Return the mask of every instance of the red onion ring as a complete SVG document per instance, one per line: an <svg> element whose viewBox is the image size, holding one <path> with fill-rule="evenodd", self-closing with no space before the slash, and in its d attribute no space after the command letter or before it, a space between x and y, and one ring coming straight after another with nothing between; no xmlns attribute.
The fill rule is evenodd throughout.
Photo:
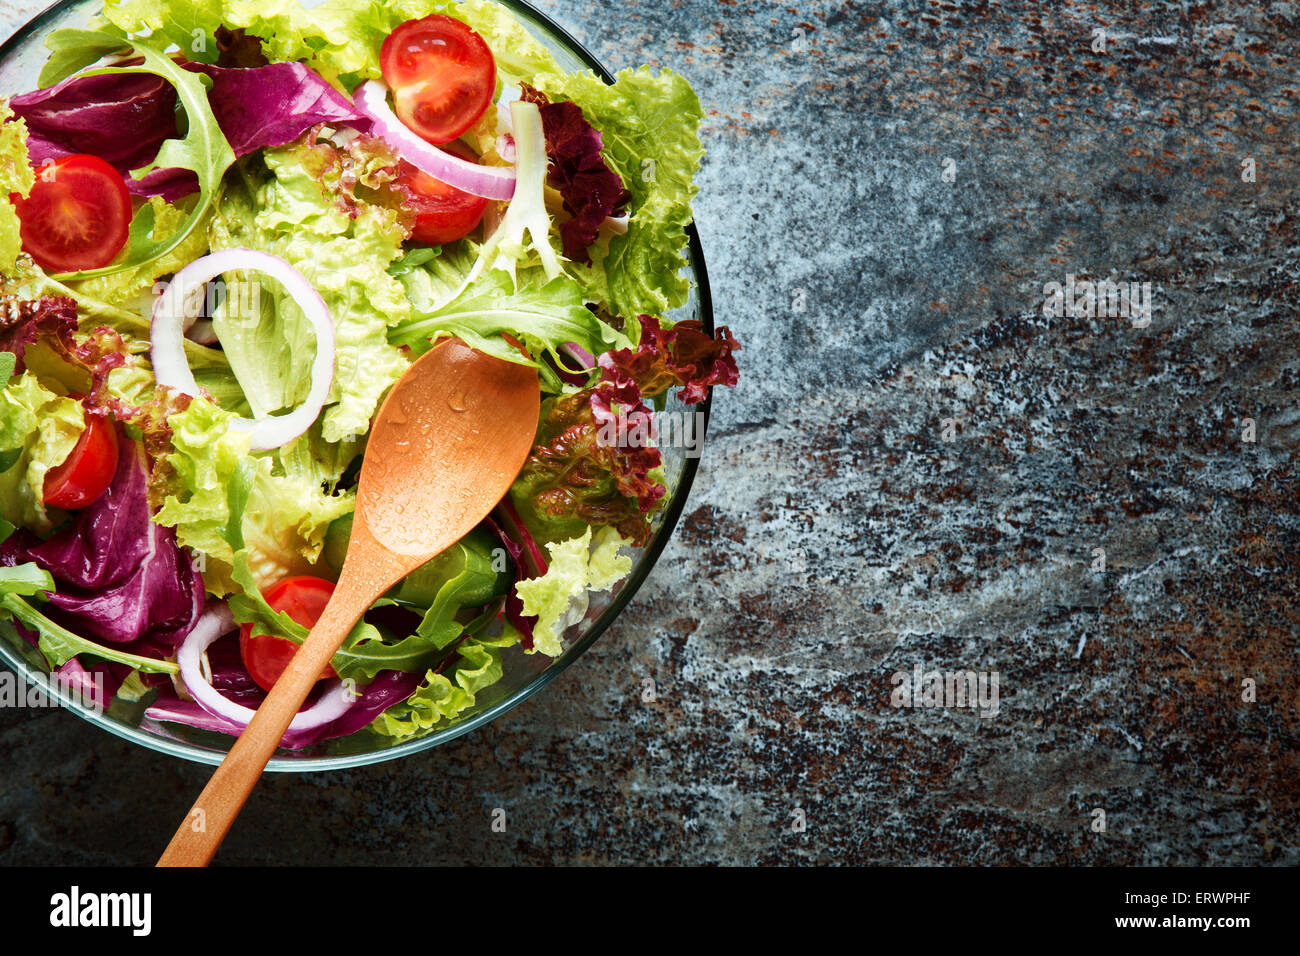
<svg viewBox="0 0 1300 956"><path fill-rule="evenodd" d="M372 121L372 132L399 152L403 158L439 181L476 196L494 200L508 200L513 197L516 177L514 170L503 167L485 166L460 159L423 140L400 121L387 104L388 89L376 80L368 80L354 92L354 104L357 110Z"/></svg>
<svg viewBox="0 0 1300 956"><path fill-rule="evenodd" d="M210 607L198 621L177 652L177 664L186 688L197 704L213 716L223 718L244 727L251 721L256 711L223 697L201 673L200 662L203 653L212 643L235 627L234 619L225 603ZM341 681L334 681L312 707L298 713L289 725L289 730L298 731L312 729L331 722L356 705L360 698Z"/></svg>
<svg viewBox="0 0 1300 956"><path fill-rule="evenodd" d="M199 396L199 389L184 352L184 324L198 306L192 293L225 272L240 270L261 272L279 281L301 309L311 324L316 336L316 354L311 368L312 383L307 399L290 413L253 420L238 418L231 425L233 430L250 433L252 450L278 448L305 432L320 414L333 383L335 360L335 336L332 318L324 301L304 276L285 260L267 253L238 248L220 251L198 259L181 269L155 303L151 329L152 350L151 357L157 382L192 396Z"/></svg>

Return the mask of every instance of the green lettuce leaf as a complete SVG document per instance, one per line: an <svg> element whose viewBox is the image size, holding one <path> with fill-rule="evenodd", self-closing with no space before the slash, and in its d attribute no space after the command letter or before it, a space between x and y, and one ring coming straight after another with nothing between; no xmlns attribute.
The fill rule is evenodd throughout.
<svg viewBox="0 0 1300 956"><path fill-rule="evenodd" d="M204 398L195 398L184 412L172 417L172 451L161 458L164 471L162 500L154 521L176 529L179 543L205 555L204 581L210 591L227 594L235 587L231 574L237 548L232 543L232 514L239 520L236 543L247 550L247 561L260 587L267 587L287 575L311 573L320 557L330 523L355 509L353 493L331 494L311 474L285 470L272 454L251 455L247 434L229 430L233 416ZM247 488L240 502L232 501L231 489L240 487L234 480L242 467Z"/></svg>
<svg viewBox="0 0 1300 956"><path fill-rule="evenodd" d="M42 384L33 372L29 371L9 381L0 392L0 453L10 465L0 475L0 511L10 521L40 533L46 533L53 527L43 502L44 481L49 470L63 462L72 451L85 428L84 414L79 401L57 395Z"/></svg>
<svg viewBox="0 0 1300 956"><path fill-rule="evenodd" d="M454 718L476 704L476 694L500 681L503 674L501 647L487 642L471 639L463 642L456 649L459 658L447 672L429 671L423 684L404 702L381 713L370 726L373 731L384 736L402 739L422 735L440 722Z"/></svg>
<svg viewBox="0 0 1300 956"><path fill-rule="evenodd" d="M208 233L212 249L251 248L281 256L304 275L328 305L335 327L336 363L334 380L322 422L321 437L327 443L354 442L367 432L382 396L411 364L388 339L388 326L409 319L412 310L400 282L385 270L399 257L405 236L396 211L380 205L356 202L336 175L344 159L331 145L301 143L263 153L270 175L263 181L246 180L242 188L229 190L220 203ZM297 405L310 390L310 367L315 351L315 335L297 305L266 277L231 276L241 288L259 293L239 296L239 308L224 304L213 319L228 360L256 417Z"/></svg>
<svg viewBox="0 0 1300 956"><path fill-rule="evenodd" d="M604 158L632 194L628 233L611 237L607 247L593 246L591 266L571 262L568 270L582 282L587 298L626 320L642 314L661 315L686 303L690 283L680 272L688 263L688 240L684 229L692 222L691 201L699 190L693 181L703 156L698 131L703 115L697 96L683 77L667 69L654 73L649 67L619 72L612 87L590 72L540 75L531 83L553 100L569 100L580 106L586 119L602 133Z"/></svg>
<svg viewBox="0 0 1300 956"><path fill-rule="evenodd" d="M209 63L214 63L219 53L215 39L216 29L228 18L237 19L241 16L253 16L255 10L278 7L276 2L245 3L238 0L165 0L159 3L152 0L106 0L101 17L126 34L149 33L154 41L163 40L162 48L174 43L188 60Z"/></svg>
<svg viewBox="0 0 1300 956"><path fill-rule="evenodd" d="M40 649L51 669L56 669L79 654L86 653L146 672L173 674L178 672L177 664L125 653L116 648L95 643L69 631L48 618L24 599L55 591L55 584L51 575L32 562L12 567L0 567L0 620L17 621L37 634Z"/></svg>
<svg viewBox="0 0 1300 956"><path fill-rule="evenodd" d="M131 173L138 179L155 169L178 168L195 171L199 184L199 195L190 213L177 228L167 232L155 218L155 205L141 205L132 221L127 246L115 262L101 269L88 270L57 278L88 279L142 266L174 251L199 226L216 196L225 173L236 158L212 111L206 92L212 81L206 75L185 70L150 41L135 39L127 42L111 30L93 31L64 29L52 33L45 43L54 54L41 73L40 82L44 85L59 82L76 69L76 59L129 49L144 62L135 65L103 67L86 71L84 76L142 73L155 74L173 85L188 122L185 137L166 140L151 163Z"/></svg>
<svg viewBox="0 0 1300 956"><path fill-rule="evenodd" d="M632 565L630 557L619 552L628 542L612 527L603 528L593 536L590 526L582 537L546 545L550 556L549 568L542 577L518 581L516 592L522 603L524 616L536 616L533 650L555 658L563 652L563 633L569 626L583 619L589 607L589 592L609 590L630 573Z"/></svg>
<svg viewBox="0 0 1300 956"><path fill-rule="evenodd" d="M27 195L34 183L34 174L28 163L26 143L26 123L20 119L11 121L13 113L6 101L0 101L0 272L7 272L13 268L21 249L20 226L16 211L9 198L11 194Z"/></svg>

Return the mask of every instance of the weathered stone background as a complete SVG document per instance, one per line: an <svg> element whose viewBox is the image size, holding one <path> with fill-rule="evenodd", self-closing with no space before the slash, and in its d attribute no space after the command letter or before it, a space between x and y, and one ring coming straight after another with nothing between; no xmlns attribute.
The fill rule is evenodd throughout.
<svg viewBox="0 0 1300 956"><path fill-rule="evenodd" d="M707 161L697 210L718 312L744 343L741 388L717 396L711 441L681 528L637 601L585 657L546 691L487 728L415 759L329 775L267 777L219 857L223 863L982 863L1181 864L1300 863L1299 717L1300 423L1298 366L1300 5L1293 3L931 3L726 0L543 0L541 5L614 69L649 61L685 72L705 101ZM2 711L0 723L0 863L151 863L210 771L142 751L60 712ZM1043 285L1072 275L1152 282L1157 311L1146 329L1124 320L1044 317ZM891 673L925 667L999 672L1000 714L890 708ZM508 811L508 833L490 832L492 808ZM643 678L658 682L658 702L640 703ZM1092 809L1106 809L1106 833L1091 832ZM941 420L955 419L955 442L943 442ZM1257 701L1242 701L1244 678L1257 684ZM1106 572L1091 569L1096 547L1105 548ZM1256 182L1242 182L1244 159L1254 159Z"/></svg>

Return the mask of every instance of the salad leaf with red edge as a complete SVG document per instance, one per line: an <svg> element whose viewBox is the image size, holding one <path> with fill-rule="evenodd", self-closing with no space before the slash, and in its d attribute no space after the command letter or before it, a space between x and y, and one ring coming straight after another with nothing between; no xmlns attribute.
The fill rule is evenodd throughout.
<svg viewBox="0 0 1300 956"><path fill-rule="evenodd" d="M644 545L651 533L649 518L667 492L660 475L662 455L653 445L654 428L651 410L643 403L635 385L606 383L544 401L536 444L510 494L511 500L534 537L547 542L579 537L587 527L612 526L632 542Z"/></svg>
<svg viewBox="0 0 1300 956"><path fill-rule="evenodd" d="M657 396L674 387L681 387L680 399L688 405L705 400L712 385L733 386L738 382L738 369L733 353L741 348L727 327L721 327L713 337L705 333L699 321L687 320L674 324L664 324L651 316L641 315L641 342L636 350L613 350L599 357L598 362L604 381L617 384L634 383L644 397Z"/></svg>
<svg viewBox="0 0 1300 956"><path fill-rule="evenodd" d="M564 256L588 266L592 261L588 249L596 240L607 217L621 215L632 198L621 177L610 168L602 156L603 141L601 134L586 120L580 107L572 102L550 102L545 95L527 84L521 84L522 98L539 106L550 165L547 182L560 192L569 219L560 225Z"/></svg>

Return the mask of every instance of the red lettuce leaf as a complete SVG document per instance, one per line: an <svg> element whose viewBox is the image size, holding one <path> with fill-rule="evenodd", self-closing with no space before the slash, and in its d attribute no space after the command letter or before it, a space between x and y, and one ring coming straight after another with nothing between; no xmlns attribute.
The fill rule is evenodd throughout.
<svg viewBox="0 0 1300 956"><path fill-rule="evenodd" d="M77 306L75 300L67 297L45 297L34 301L6 300L0 307L0 351L8 351L16 356L15 373L23 372L26 347L42 336L50 337L60 343L71 343L77 324Z"/></svg>
<svg viewBox="0 0 1300 956"><path fill-rule="evenodd" d="M35 169L48 160L75 153L90 153L106 160L122 174L130 191L141 196L160 196L170 202L198 190L197 177L189 170L159 168L138 181L128 174L152 162L163 142L178 135L175 90L166 81L151 74L114 74L95 76L73 76L52 87L10 98L13 113L27 122L29 161ZM264 147L284 145L320 123L367 125L349 101L312 70L301 63L281 63L245 68L186 63L187 70L205 73L214 80L208 95L214 115L237 157Z"/></svg>
<svg viewBox="0 0 1300 956"><path fill-rule="evenodd" d="M360 698L356 705L335 720L320 727L299 731L287 731L280 745L289 749L302 749L320 741L350 735L369 725L379 713L406 700L424 680L425 672L408 673L384 670L369 684L356 687ZM224 697L255 710L266 697L266 692L249 677L243 665L237 635L230 635L212 643L207 652L212 672L212 684ZM196 703L179 699L170 687L163 686L156 701L147 710L144 716L151 720L182 724L238 737L243 728L236 723L209 713Z"/></svg>
<svg viewBox="0 0 1300 956"><path fill-rule="evenodd" d="M621 213L632 198L619 175L606 164L601 153L603 143L602 134L587 122L580 107L571 102L550 102L545 95L528 85L523 83L521 99L539 106L550 164L548 182L563 196L563 207L571 218L560 226L564 256L587 265L592 261L587 249L596 241L601 225L609 216Z"/></svg>
<svg viewBox="0 0 1300 956"><path fill-rule="evenodd" d="M524 615L522 602L514 587L519 581L544 575L549 569L540 549L513 505L508 498L498 504L492 515L482 523L498 538L509 554L514 571L514 581L508 591L501 616L520 633L522 646L528 651L533 647L533 630L538 617Z"/></svg>
<svg viewBox="0 0 1300 956"><path fill-rule="evenodd" d="M666 494L666 488L654 473L663 466L661 454L652 444L655 434L651 410L642 402L634 383L602 383L576 393L549 399L544 403L536 443L511 491L511 499L531 531L545 540L559 540L581 534L584 526L615 526L621 535L640 545L650 538L649 516Z"/></svg>
<svg viewBox="0 0 1300 956"><path fill-rule="evenodd" d="M733 386L738 382L738 369L733 353L741 347L727 327L719 328L716 337L710 337L695 319L662 326L653 316L641 315L641 336L638 348L613 351L601 356L598 361L604 382L621 385L634 384L645 397L654 397L673 387L681 387L680 399L687 404L698 403L707 397L709 388L714 385Z"/></svg>
<svg viewBox="0 0 1300 956"><path fill-rule="evenodd" d="M202 612L204 585L190 555L177 546L174 530L153 524L147 497L149 473L143 447L122 437L117 472L108 490L97 502L78 512L70 525L44 542L26 530L18 531L0 545L0 565L13 566L32 561L52 575L57 591L50 596L44 612L62 626L106 643L131 646L129 652L155 656L180 644Z"/></svg>
<svg viewBox="0 0 1300 956"><path fill-rule="evenodd" d="M351 102L314 71L301 63L283 62L256 67L236 68L194 63L184 64L188 70L206 73L214 82L208 96L214 115L238 158L261 148L279 146L294 141L309 129L321 124L369 126L369 121L356 111Z"/></svg>
<svg viewBox="0 0 1300 956"><path fill-rule="evenodd" d="M57 683L79 697L81 701L103 710L107 708L129 671L124 665L102 661L94 662L88 670L75 658L69 660L56 671Z"/></svg>
<svg viewBox="0 0 1300 956"><path fill-rule="evenodd" d="M106 160L125 176L129 190L140 195L162 195L170 201L198 188L196 177L185 170L194 188L183 188L176 176L160 177L158 170L139 182L125 174L152 161L164 141L177 135L175 90L163 78L148 74L116 74L85 77L73 76L54 86L10 98L10 105L16 117L26 120L28 132L28 158L33 169L68 154L89 153Z"/></svg>

